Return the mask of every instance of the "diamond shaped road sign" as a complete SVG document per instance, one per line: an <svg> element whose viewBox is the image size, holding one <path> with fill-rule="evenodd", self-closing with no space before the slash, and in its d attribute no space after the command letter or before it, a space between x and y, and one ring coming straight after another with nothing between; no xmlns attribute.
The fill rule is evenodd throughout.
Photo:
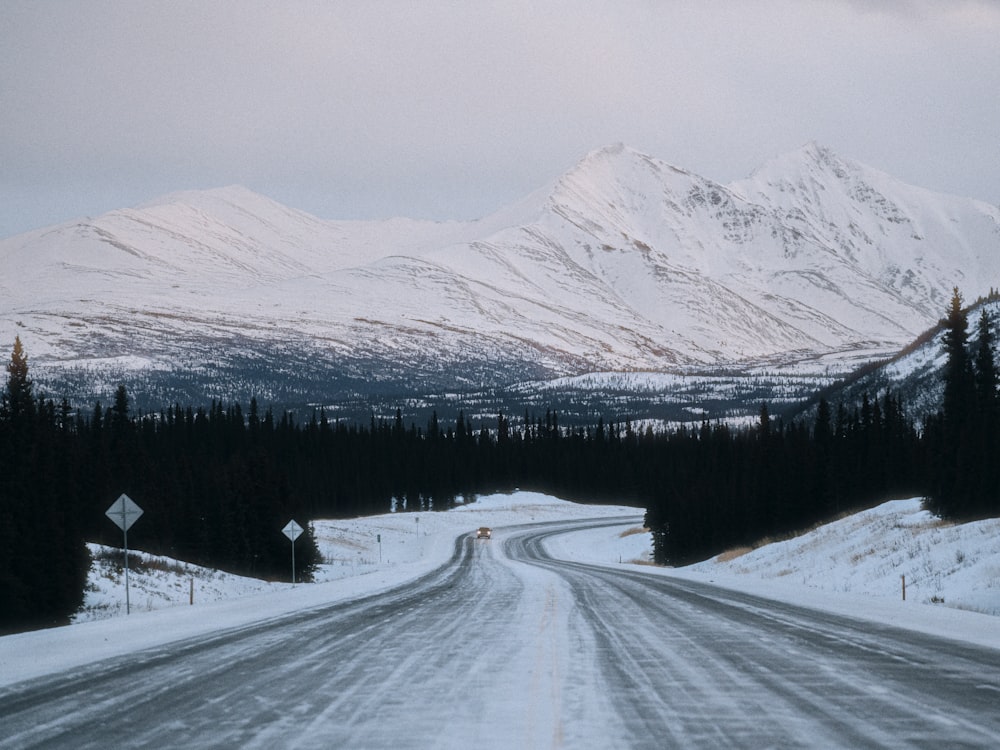
<svg viewBox="0 0 1000 750"><path fill-rule="evenodd" d="M143 510L130 499L126 494L122 494L106 511L106 515L120 528L126 532L143 513Z"/></svg>
<svg viewBox="0 0 1000 750"><path fill-rule="evenodd" d="M292 520L281 530L293 543L303 531L303 528L294 520Z"/></svg>

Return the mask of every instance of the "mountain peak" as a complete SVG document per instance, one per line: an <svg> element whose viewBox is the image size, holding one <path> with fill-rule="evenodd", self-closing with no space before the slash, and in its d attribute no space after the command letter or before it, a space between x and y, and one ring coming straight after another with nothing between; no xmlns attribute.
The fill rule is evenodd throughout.
<svg viewBox="0 0 1000 750"><path fill-rule="evenodd" d="M280 211L285 212L294 210L264 195L239 184L234 184L228 186L204 189L183 190L170 193L137 205L135 209L140 211L156 209L167 206L185 206L201 210L215 211L221 207L237 208L243 211L265 211L269 212Z"/></svg>
<svg viewBox="0 0 1000 750"><path fill-rule="evenodd" d="M628 147L621 141L606 145L593 150L585 157L583 161L593 158L606 156L608 157L621 155L627 151L631 152L635 150Z"/></svg>
<svg viewBox="0 0 1000 750"><path fill-rule="evenodd" d="M558 183L586 181L587 182L602 181L610 178L615 179L620 173L630 171L635 161L650 158L620 143L611 144L592 150L581 159L559 179Z"/></svg>
<svg viewBox="0 0 1000 750"><path fill-rule="evenodd" d="M779 180L784 181L794 180L808 174L816 177L822 174L827 174L838 180L846 180L852 172L857 171L857 165L838 156L832 149L812 139L797 149L779 155L769 160L752 172L748 180L739 182L751 182L774 184Z"/></svg>
<svg viewBox="0 0 1000 750"><path fill-rule="evenodd" d="M568 174L583 172L593 169L605 170L609 168L613 168L630 170L636 167L658 171L668 170L687 175L687 170L680 169L635 148L621 142L616 142L593 150L583 157Z"/></svg>
<svg viewBox="0 0 1000 750"><path fill-rule="evenodd" d="M590 152L571 169L558 179L551 195L552 202L559 204L583 197L593 205L614 203L625 193L636 195L643 194L649 196L661 193L674 175L692 179L693 175L636 149L621 143L603 146Z"/></svg>

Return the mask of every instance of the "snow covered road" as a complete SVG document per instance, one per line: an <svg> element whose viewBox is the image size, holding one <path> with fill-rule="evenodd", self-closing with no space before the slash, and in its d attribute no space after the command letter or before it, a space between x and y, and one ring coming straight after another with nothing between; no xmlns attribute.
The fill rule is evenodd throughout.
<svg viewBox="0 0 1000 750"><path fill-rule="evenodd" d="M552 531L519 537L507 542L511 557L526 559L557 573L570 583L573 604L596 643L594 681L612 700L613 716L624 728L614 747L1000 747L1000 652L770 600L698 582L546 558L545 539Z"/></svg>
<svg viewBox="0 0 1000 750"><path fill-rule="evenodd" d="M551 559L545 541L569 530L626 522L605 519L498 527L491 541L459 536L448 564L412 582L380 593L325 605L0 688L0 747L44 747L438 748L891 747L1000 746L1000 652L767 600L700 583L646 572Z"/></svg>

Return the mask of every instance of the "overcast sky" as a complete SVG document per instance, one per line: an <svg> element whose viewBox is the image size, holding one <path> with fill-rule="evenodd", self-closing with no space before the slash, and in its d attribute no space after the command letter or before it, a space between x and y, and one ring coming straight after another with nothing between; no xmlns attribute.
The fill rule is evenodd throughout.
<svg viewBox="0 0 1000 750"><path fill-rule="evenodd" d="M0 237L143 202L176 190L240 184L323 218L473 218L487 214L546 184L595 148L619 141L722 183L741 178L772 157L812 140L917 185L1000 203L1000 0L572 0L285 1L215 0L144 2L4 0L0 21Z"/></svg>

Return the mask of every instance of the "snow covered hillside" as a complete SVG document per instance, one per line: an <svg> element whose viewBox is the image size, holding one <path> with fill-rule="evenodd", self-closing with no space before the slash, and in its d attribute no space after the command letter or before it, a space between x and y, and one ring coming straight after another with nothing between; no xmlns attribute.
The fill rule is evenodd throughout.
<svg viewBox="0 0 1000 750"><path fill-rule="evenodd" d="M907 414L919 425L927 415L935 414L942 406L944 385L943 373L947 358L944 342L945 332L943 325L938 325L926 332L899 353L877 365L870 364L845 378L822 385L817 388L831 404L860 404L864 396L874 397L889 391L903 402ZM978 322L984 311L994 327L1000 318L1000 300L992 297L969 307L967 314L968 324L968 338L970 351L976 351L979 344ZM816 400L812 399L806 404L800 401L797 408L812 414L815 410ZM785 416L796 416L797 412L794 408Z"/></svg>
<svg viewBox="0 0 1000 750"><path fill-rule="evenodd" d="M959 524L945 523L921 508L920 498L892 501L823 526L794 539L770 543L753 550L733 550L714 559L688 567L691 573L708 575L725 584L739 586L744 579L816 589L827 592L851 593L888 600L902 600L904 580L906 600L1000 616L1000 518Z"/></svg>
<svg viewBox="0 0 1000 750"><path fill-rule="evenodd" d="M605 371L669 371L814 361L818 371L837 359L895 352L939 319L955 284L971 299L986 292L1000 275L1000 209L978 201L931 193L809 144L766 165L747 180L723 186L621 145L598 149L555 182L512 206L474 222L342 222L320 220L238 187L177 194L146 204L0 241L0 342L21 335L39 382L60 384L84 401L125 381L157 403L224 398L332 402L345 394L379 389L412 392L417 382L447 388L472 388Z"/></svg>

